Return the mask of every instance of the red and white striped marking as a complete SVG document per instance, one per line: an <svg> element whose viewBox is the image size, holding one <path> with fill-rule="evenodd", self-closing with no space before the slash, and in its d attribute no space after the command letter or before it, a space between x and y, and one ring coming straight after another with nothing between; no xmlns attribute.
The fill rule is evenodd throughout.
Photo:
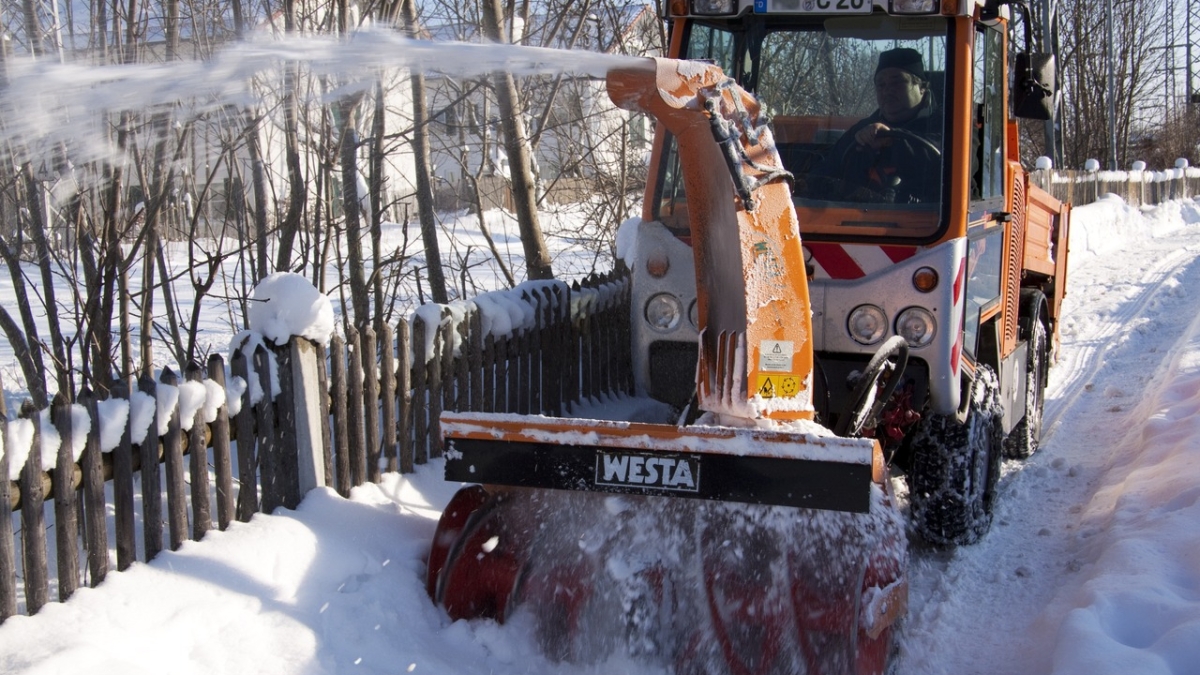
<svg viewBox="0 0 1200 675"><path fill-rule="evenodd" d="M913 257L918 248L905 246L871 245L858 245L827 243L805 243L806 260L814 267L814 279L828 279L847 280L858 279L886 269L891 266Z"/></svg>

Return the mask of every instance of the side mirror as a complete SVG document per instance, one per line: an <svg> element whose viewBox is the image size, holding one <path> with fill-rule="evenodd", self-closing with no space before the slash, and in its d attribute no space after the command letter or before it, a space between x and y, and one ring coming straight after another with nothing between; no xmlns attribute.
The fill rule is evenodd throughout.
<svg viewBox="0 0 1200 675"><path fill-rule="evenodd" d="M1033 53L1020 53L1016 57L1012 96L1014 115L1019 118L1042 120L1051 120L1053 115L1055 92L1055 60L1052 53L1035 52Z"/></svg>

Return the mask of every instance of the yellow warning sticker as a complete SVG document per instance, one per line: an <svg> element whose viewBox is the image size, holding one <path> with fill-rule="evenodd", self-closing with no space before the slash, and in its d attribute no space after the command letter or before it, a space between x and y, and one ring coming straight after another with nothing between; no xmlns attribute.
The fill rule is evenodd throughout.
<svg viewBox="0 0 1200 675"><path fill-rule="evenodd" d="M759 374L756 393L763 398L786 397L794 397L800 393L800 379L797 375L785 374Z"/></svg>

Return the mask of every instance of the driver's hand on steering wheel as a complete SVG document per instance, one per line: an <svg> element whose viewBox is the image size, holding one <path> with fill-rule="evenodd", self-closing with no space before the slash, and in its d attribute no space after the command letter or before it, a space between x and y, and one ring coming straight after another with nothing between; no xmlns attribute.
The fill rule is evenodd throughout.
<svg viewBox="0 0 1200 675"><path fill-rule="evenodd" d="M865 126L857 132L854 137L855 142L861 146L866 146L876 150L880 149L885 143L887 139L878 137L880 133L890 131L890 127L882 123L876 122Z"/></svg>

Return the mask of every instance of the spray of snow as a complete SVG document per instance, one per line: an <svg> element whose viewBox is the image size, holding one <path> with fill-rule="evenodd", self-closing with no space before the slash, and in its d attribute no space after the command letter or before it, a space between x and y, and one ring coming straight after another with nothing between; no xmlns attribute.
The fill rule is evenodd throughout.
<svg viewBox="0 0 1200 675"><path fill-rule="evenodd" d="M405 38L396 31L367 27L344 39L326 36L283 37L264 31L221 49L209 59L158 64L107 65L59 64L50 59L8 59L6 96L22 103L22 115L4 120L3 138L20 142L39 139L49 146L56 141L69 142L76 162L120 158L96 112L128 110L132 100L145 109L160 105L182 118L194 118L229 107L260 104L252 83L257 79L278 77L284 64L299 64L315 77L337 82L340 86L325 96L303 101L303 105L323 105L330 99L370 90L380 69L403 69L425 73L451 73L459 77L473 77L504 69L518 75L569 73L601 79L611 68L637 62L631 57L500 44L443 43Z"/></svg>

